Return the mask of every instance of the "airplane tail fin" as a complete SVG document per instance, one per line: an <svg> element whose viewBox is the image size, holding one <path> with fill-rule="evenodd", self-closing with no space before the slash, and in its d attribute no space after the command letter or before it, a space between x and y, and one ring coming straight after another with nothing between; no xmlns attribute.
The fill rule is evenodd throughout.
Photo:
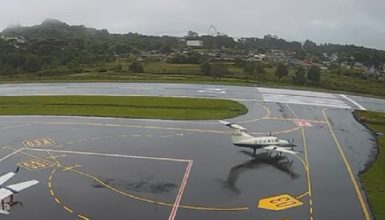
<svg viewBox="0 0 385 220"><path fill-rule="evenodd" d="M220 120L219 122L229 127L233 130L232 135L232 139L233 143L240 143L245 140L253 138L253 137L248 134L246 128L243 127L234 123L229 122Z"/></svg>
<svg viewBox="0 0 385 220"><path fill-rule="evenodd" d="M241 143L246 140L248 140L254 138L245 131L246 130L234 129L232 133L232 139L233 143Z"/></svg>

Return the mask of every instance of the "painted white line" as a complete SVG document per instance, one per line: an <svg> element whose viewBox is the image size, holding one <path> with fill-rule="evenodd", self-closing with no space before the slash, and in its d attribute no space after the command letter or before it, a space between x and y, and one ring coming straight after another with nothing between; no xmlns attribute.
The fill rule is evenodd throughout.
<svg viewBox="0 0 385 220"><path fill-rule="evenodd" d="M25 124L21 125L16 125L12 126L2 127L0 129L4 130L14 128L22 127L31 126L31 124Z"/></svg>
<svg viewBox="0 0 385 220"><path fill-rule="evenodd" d="M188 180L191 170L193 162L194 161L189 161L183 178L182 182L177 195L176 199L169 217L169 220L174 220L176 216L176 213L179 207L180 202L182 197Z"/></svg>
<svg viewBox="0 0 385 220"><path fill-rule="evenodd" d="M210 130L191 128L185 128L171 127L151 126L132 125L126 124L109 124L97 123L67 122L63 121L63 122L52 122L46 121L48 122L42 121L30 121L25 120L21 121L16 121L18 122L31 123L35 123L41 125L82 125L91 126L112 127L133 128L153 129L158 130L163 130L182 131L197 132L204 133L208 133L206 132L220 134L226 133L226 132L218 130ZM19 117L23 117L25 116L21 116ZM19 116L14 116L17 117ZM8 121L11 122L13 121Z"/></svg>
<svg viewBox="0 0 385 220"><path fill-rule="evenodd" d="M336 108L351 109L351 107L347 105L331 105L327 104L311 103L306 102L292 101L285 101L269 100L268 99L263 101L267 102L271 102L278 103L276 102L284 103L295 104L311 106L318 106L331 107Z"/></svg>
<svg viewBox="0 0 385 220"><path fill-rule="evenodd" d="M357 102L350 98L345 95L341 94L340 95L340 96L349 101L355 105L361 110L367 111L366 110L368 109L365 108Z"/></svg>
<svg viewBox="0 0 385 220"><path fill-rule="evenodd" d="M125 158L142 159L157 160L164 161L183 162L190 162L191 160L184 159L168 158L157 157L143 156L126 155L118 154L99 153L91 152L74 151L64 150L43 149L39 149L33 148L34 149L27 148L29 149L24 149L27 150L31 151L48 152L54 152L70 154L88 155L97 156L116 157Z"/></svg>
<svg viewBox="0 0 385 220"><path fill-rule="evenodd" d="M300 90L280 89L270 88L258 87L257 89L260 93L265 94L276 94L291 95L306 96L310 97L327 98L335 98L333 94L329 93L319 92L310 91Z"/></svg>
<svg viewBox="0 0 385 220"><path fill-rule="evenodd" d="M25 149L26 148L21 148L15 151L0 159L0 163L1 162L6 159L21 151ZM7 146L3 147L6 148L6 147Z"/></svg>

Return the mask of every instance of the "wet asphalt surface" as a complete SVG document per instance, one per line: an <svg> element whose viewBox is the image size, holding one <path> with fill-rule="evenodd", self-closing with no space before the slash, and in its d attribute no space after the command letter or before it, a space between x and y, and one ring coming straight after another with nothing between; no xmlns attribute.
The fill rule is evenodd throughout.
<svg viewBox="0 0 385 220"><path fill-rule="evenodd" d="M372 218L357 176L376 155L375 141L371 134L353 118L351 109L326 109L320 106L309 106L248 100L242 100L249 109L248 114L230 120L247 128L251 134L258 136L271 132L281 138L294 140L299 157L285 156L278 158L271 157L264 151L257 151L255 158L249 149L232 146L230 130L215 121L179 121L68 117L21 117L5 116L0 118L0 174L14 169L18 165L22 167L19 174L10 180L7 184L33 179L40 180L39 184L16 195L15 199L24 204L12 207L11 214L0 218L8 219L171 219L175 213L175 219L366 219ZM279 211L268 210L257 206L260 199L287 194L296 199L298 206L288 207ZM294 119L306 119L310 127L298 127ZM179 196L180 202L179 207L175 202ZM347 165L342 155L346 156Z"/></svg>

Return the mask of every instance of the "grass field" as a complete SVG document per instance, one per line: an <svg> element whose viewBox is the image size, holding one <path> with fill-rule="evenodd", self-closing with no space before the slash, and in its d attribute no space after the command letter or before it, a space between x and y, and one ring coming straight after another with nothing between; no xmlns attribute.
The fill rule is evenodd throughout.
<svg viewBox="0 0 385 220"><path fill-rule="evenodd" d="M381 220L385 219L385 151L385 136L380 136L382 137L378 137L379 148L379 152L378 156L376 160L366 172L360 175L360 179L366 191L368 198L376 219ZM358 111L354 113L358 119L372 130L375 132L380 132L385 133L385 113L384 113Z"/></svg>
<svg viewBox="0 0 385 220"><path fill-rule="evenodd" d="M120 61L97 65L81 66L82 71L78 72L69 70L63 67L56 70L52 70L29 74L23 73L8 75L0 75L0 83L21 82L120 82L139 82L192 83L234 85L244 85L248 86L253 85L268 87L290 88L307 90L340 92L356 94L358 95L365 94L370 96L385 97L384 82L378 80L368 79L366 80L333 73L332 71L327 70L321 71L321 82L318 84L313 84L297 85L292 83L292 77L295 71L295 67L289 67L289 75L279 79L275 75L275 66L265 68L266 73L255 78L251 77L244 73L243 68L230 63L221 63L227 67L230 72L229 74L218 79L214 79L210 76L205 75L201 73L199 64L174 64L158 61L153 61L143 62L144 69L144 73L132 73L128 71L128 61ZM116 65L122 65L121 71L116 70Z"/></svg>
<svg viewBox="0 0 385 220"><path fill-rule="evenodd" d="M55 115L88 116L115 117L140 118L173 119L182 120L195 120L218 119L230 118L247 113L247 108L239 103L228 100L185 98L147 97L141 97L137 96L133 97L109 96L26 96L22 97L12 96L0 97L0 115Z"/></svg>

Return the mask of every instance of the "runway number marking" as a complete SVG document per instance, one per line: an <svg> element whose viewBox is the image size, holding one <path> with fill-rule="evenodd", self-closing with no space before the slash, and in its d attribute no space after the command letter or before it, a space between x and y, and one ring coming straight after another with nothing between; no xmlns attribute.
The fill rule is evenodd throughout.
<svg viewBox="0 0 385 220"><path fill-rule="evenodd" d="M40 139L25 140L22 142L24 146L28 148L29 147L36 147L49 146L56 145L55 141L54 141L50 138L38 138Z"/></svg>
<svg viewBox="0 0 385 220"><path fill-rule="evenodd" d="M312 127L312 125L309 121L301 119L293 121L295 122L296 126L301 127Z"/></svg>
<svg viewBox="0 0 385 220"><path fill-rule="evenodd" d="M35 171L47 168L52 166L54 165L43 160L37 159L33 159L31 160L22 162L17 164L19 166L31 171Z"/></svg>
<svg viewBox="0 0 385 220"><path fill-rule="evenodd" d="M287 209L302 205L303 205L303 203L295 198L287 194L282 194L284 195L280 195L266 198L259 200L258 207L258 208L270 210L278 211Z"/></svg>

